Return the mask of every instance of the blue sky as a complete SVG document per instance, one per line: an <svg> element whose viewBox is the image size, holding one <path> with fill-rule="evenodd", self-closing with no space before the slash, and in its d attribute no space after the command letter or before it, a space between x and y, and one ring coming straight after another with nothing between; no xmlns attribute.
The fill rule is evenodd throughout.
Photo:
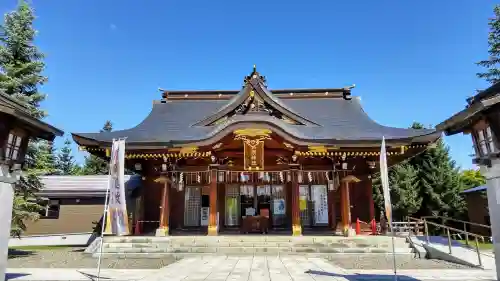
<svg viewBox="0 0 500 281"><path fill-rule="evenodd" d="M42 89L50 95L43 105L51 115L46 120L68 132L91 132L99 130L108 118L117 130L136 126L149 113L153 100L161 98L159 87L167 89L238 89L254 63L268 80L270 88L340 87L356 84L353 94L361 96L364 108L373 119L384 125L407 127L414 121L434 126L465 106L465 97L473 94L475 89L486 87L485 83L474 76L480 69L473 63L487 56L488 18L492 16L493 0L441 0L403 1L399 0L357 1L226 1L173 1L159 0L137 1L93 0L49 1L33 0L37 15L36 26L39 32L36 43L46 55L46 73L50 80ZM446 137L454 159L464 168L471 167L472 144L467 136ZM0 2L0 12L4 13L15 8L17 0L5 0ZM78 161L82 161L83 153L74 151Z"/></svg>

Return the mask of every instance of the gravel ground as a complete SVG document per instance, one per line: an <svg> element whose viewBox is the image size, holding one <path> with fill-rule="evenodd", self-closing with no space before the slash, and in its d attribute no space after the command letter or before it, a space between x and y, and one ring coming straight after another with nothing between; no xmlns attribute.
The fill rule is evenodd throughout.
<svg viewBox="0 0 500 281"><path fill-rule="evenodd" d="M10 250L9 253L8 267L11 268L93 268L97 266L98 259L83 253L83 249L75 248L54 248L56 249L30 250ZM177 261L171 257L167 257L160 259L128 259L102 258L101 268L126 269L158 269Z"/></svg>
<svg viewBox="0 0 500 281"><path fill-rule="evenodd" d="M367 256L337 257L328 259L334 264L345 269L393 269L393 257L390 255L385 255L383 256ZM397 269L406 269L410 270L419 269L472 269L474 268L462 265L434 259L418 259L410 257L396 257L396 263Z"/></svg>

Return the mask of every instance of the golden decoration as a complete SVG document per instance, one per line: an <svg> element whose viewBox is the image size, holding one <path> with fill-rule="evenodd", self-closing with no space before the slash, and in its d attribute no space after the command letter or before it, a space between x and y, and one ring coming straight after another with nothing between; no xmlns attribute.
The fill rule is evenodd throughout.
<svg viewBox="0 0 500 281"><path fill-rule="evenodd" d="M241 129L233 132L235 135L234 140L243 140L244 150L244 170L264 170L264 141L267 139L271 139L270 137L271 131L267 129Z"/></svg>
<svg viewBox="0 0 500 281"><path fill-rule="evenodd" d="M182 147L179 152L181 154L187 154L196 152L198 149L198 147L194 146L192 147Z"/></svg>
<svg viewBox="0 0 500 281"><path fill-rule="evenodd" d="M310 146L308 147L309 151L309 152L318 153L325 153L327 152L327 148L324 146Z"/></svg>
<svg viewBox="0 0 500 281"><path fill-rule="evenodd" d="M350 183L352 182L357 183L361 181L360 179L355 176L351 175L349 175L345 177L340 181Z"/></svg>
<svg viewBox="0 0 500 281"><path fill-rule="evenodd" d="M290 149L294 149L294 146L286 142L283 143L286 148Z"/></svg>
<svg viewBox="0 0 500 281"><path fill-rule="evenodd" d="M272 134L272 130L267 129L266 129L246 128L248 129L239 129L234 131L233 133L235 136L234 140L241 139L244 137L268 137Z"/></svg>

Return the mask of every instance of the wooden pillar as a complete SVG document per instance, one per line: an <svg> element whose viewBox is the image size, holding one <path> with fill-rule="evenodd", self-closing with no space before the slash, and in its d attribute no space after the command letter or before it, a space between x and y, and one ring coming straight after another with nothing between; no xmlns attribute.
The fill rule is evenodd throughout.
<svg viewBox="0 0 500 281"><path fill-rule="evenodd" d="M292 216L292 236L302 236L302 230L300 216L300 195L298 177L298 166L294 165L290 171L292 174L292 181L291 186L292 190L291 194Z"/></svg>
<svg viewBox="0 0 500 281"><path fill-rule="evenodd" d="M348 236L351 225L350 201L349 188L349 182L345 181L342 181L340 186L341 204L342 227L342 232L343 230L344 235Z"/></svg>
<svg viewBox="0 0 500 281"><path fill-rule="evenodd" d="M164 186L162 190L161 208L160 217L160 226L159 228L163 237L169 235L169 227L170 209L169 188L169 184L167 180L164 180Z"/></svg>
<svg viewBox="0 0 500 281"><path fill-rule="evenodd" d="M370 175L367 180L366 186L366 190L369 202L369 213L370 217L369 218L370 220L375 219L375 206L373 197L373 193L372 180Z"/></svg>
<svg viewBox="0 0 500 281"><path fill-rule="evenodd" d="M217 214L217 170L215 167L211 167L210 172L210 184L209 189L210 187L209 196L209 220L208 231L207 235L214 236L218 235Z"/></svg>

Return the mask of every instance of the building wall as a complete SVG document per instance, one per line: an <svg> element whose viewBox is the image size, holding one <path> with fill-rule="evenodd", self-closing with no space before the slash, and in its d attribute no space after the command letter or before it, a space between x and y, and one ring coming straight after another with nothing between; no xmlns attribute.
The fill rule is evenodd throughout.
<svg viewBox="0 0 500 281"><path fill-rule="evenodd" d="M48 234L71 233L92 232L94 226L93 222L99 220L103 213L104 205L104 198L84 198L80 199L72 198L65 199L60 199L59 218L42 218L34 222L27 222L27 230L24 235ZM58 198L50 198L54 200Z"/></svg>
<svg viewBox="0 0 500 281"><path fill-rule="evenodd" d="M475 223L490 225L489 218L488 204L486 196L483 196L483 192L474 192L467 194L466 198L468 210L469 221ZM471 226L470 231L473 233L487 236L491 235L489 230L483 227L477 226Z"/></svg>

